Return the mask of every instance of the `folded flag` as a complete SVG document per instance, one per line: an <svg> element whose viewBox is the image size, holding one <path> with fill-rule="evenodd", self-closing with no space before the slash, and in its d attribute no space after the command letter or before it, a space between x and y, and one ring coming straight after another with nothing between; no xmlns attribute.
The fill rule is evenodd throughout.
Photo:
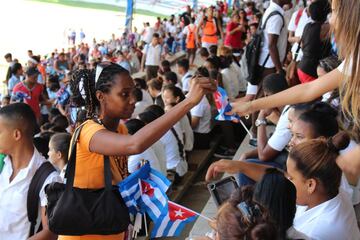
<svg viewBox="0 0 360 240"><path fill-rule="evenodd" d="M232 108L229 102L227 93L226 92L224 88L218 87L216 92L214 94L215 104L219 114L217 115L215 119L219 121L237 121L241 118L239 116L235 114L231 115L226 115L225 113L229 112L233 109Z"/></svg>
<svg viewBox="0 0 360 240"><path fill-rule="evenodd" d="M187 208L173 202L168 201L168 207L163 209L164 210L159 217L155 223L154 228L151 234L151 238L166 237L171 237L173 236L178 237L181 233L186 224L196 220L199 214Z"/></svg>

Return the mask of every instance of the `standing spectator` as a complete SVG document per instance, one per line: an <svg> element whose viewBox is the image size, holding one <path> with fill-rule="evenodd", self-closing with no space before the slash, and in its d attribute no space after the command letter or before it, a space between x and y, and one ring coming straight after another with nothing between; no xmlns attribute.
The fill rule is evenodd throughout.
<svg viewBox="0 0 360 240"><path fill-rule="evenodd" d="M196 51L196 38L197 40L196 31L197 33L195 22L195 18L191 18L191 23L186 26L185 26L183 30L183 34L186 35L186 43L187 57L190 62L190 65L193 65L194 63Z"/></svg>
<svg viewBox="0 0 360 240"><path fill-rule="evenodd" d="M21 82L23 77L23 69L21 64L19 63L15 63L12 67L12 75L8 82L8 91L9 95L11 95L14 87L15 87L15 85Z"/></svg>
<svg viewBox="0 0 360 240"><path fill-rule="evenodd" d="M210 46L219 44L218 43L218 34L220 34L221 38L223 38L222 27L220 23L216 17L214 15L214 7L210 7L206 9L206 14L200 21L197 28L197 34L199 34L199 30L202 29L202 36L201 40L202 44L201 46L207 48L208 50Z"/></svg>
<svg viewBox="0 0 360 240"><path fill-rule="evenodd" d="M5 83L8 84L8 81L12 75L12 71L11 68L14 63L12 58L12 54L10 53L6 53L4 57L6 61L9 65L6 76Z"/></svg>
<svg viewBox="0 0 360 240"><path fill-rule="evenodd" d="M62 79L65 75L66 71L70 70L69 69L69 66L68 61L67 61L64 53L60 53L58 59L55 61L54 66L55 71L59 74L60 79Z"/></svg>
<svg viewBox="0 0 360 240"><path fill-rule="evenodd" d="M242 38L245 31L245 26L240 23L240 19L239 14L236 12L232 14L231 21L227 24L226 31L226 35L224 43L225 46L229 47L234 51L238 51L243 48Z"/></svg>
<svg viewBox="0 0 360 240"><path fill-rule="evenodd" d="M150 28L150 24L151 23L147 22L145 23L144 24L144 29L142 34L143 38L143 40L146 44L150 44L152 40L154 34L154 30L151 26Z"/></svg>
<svg viewBox="0 0 360 240"><path fill-rule="evenodd" d="M83 43L86 36L83 30L84 29L80 29L79 36L80 34L79 38L80 36L80 42Z"/></svg>
<svg viewBox="0 0 360 240"><path fill-rule="evenodd" d="M146 45L143 51L143 55L141 65L141 71L144 71L144 64L146 67L146 79L147 81L153 78L157 77L157 75L162 58L162 54L163 48L160 43L160 39L159 34L155 33L153 35L152 42Z"/></svg>

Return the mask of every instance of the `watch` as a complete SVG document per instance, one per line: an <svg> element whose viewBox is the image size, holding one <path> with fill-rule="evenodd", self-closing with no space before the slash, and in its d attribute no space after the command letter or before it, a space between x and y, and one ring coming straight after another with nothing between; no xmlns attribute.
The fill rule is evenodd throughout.
<svg viewBox="0 0 360 240"><path fill-rule="evenodd" d="M264 119L257 119L255 122L255 126L258 127L262 125L267 125L267 121Z"/></svg>

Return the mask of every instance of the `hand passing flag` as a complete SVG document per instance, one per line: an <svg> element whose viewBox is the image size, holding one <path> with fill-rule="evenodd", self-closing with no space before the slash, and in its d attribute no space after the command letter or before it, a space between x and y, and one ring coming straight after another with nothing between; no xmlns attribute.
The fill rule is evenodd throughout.
<svg viewBox="0 0 360 240"><path fill-rule="evenodd" d="M224 113L230 112L232 108L229 102L227 93L226 92L224 88L218 87L217 91L214 94L215 104L219 114L217 115L215 119L219 121L239 121L240 119L240 117L234 114L235 115L227 115Z"/></svg>

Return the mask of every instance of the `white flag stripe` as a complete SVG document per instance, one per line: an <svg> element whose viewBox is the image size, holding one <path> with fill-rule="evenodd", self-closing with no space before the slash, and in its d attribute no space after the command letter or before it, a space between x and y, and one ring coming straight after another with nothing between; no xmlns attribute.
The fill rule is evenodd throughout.
<svg viewBox="0 0 360 240"><path fill-rule="evenodd" d="M173 236L175 233L175 232L180 224L181 224L182 220L176 220L173 224L169 231L167 235L169 236Z"/></svg>
<svg viewBox="0 0 360 240"><path fill-rule="evenodd" d="M167 216L163 218L161 225L159 227L155 237L161 237L168 224L170 220L169 216L167 214Z"/></svg>
<svg viewBox="0 0 360 240"><path fill-rule="evenodd" d="M130 196L136 191L137 191L138 184L136 184L132 186L129 190L125 190L121 191L121 194L123 197Z"/></svg>
<svg viewBox="0 0 360 240"><path fill-rule="evenodd" d="M161 213L161 211L159 209L152 201L149 197L148 195L144 194L142 196L144 202L151 210L156 216L157 217L159 217Z"/></svg>
<svg viewBox="0 0 360 240"><path fill-rule="evenodd" d="M150 179L151 179L159 186L162 191L166 192L168 189L168 187L161 178L156 175L152 173L150 173Z"/></svg>
<svg viewBox="0 0 360 240"><path fill-rule="evenodd" d="M126 201L126 204L129 208L129 206L133 206L136 201L141 197L141 193L138 191L134 196L133 198L130 198L130 200ZM129 199L129 197L122 197L125 198Z"/></svg>
<svg viewBox="0 0 360 240"><path fill-rule="evenodd" d="M163 193L157 188L155 188L155 192L154 193L157 199L161 202L162 206L165 206L166 205L168 200L164 197Z"/></svg>

